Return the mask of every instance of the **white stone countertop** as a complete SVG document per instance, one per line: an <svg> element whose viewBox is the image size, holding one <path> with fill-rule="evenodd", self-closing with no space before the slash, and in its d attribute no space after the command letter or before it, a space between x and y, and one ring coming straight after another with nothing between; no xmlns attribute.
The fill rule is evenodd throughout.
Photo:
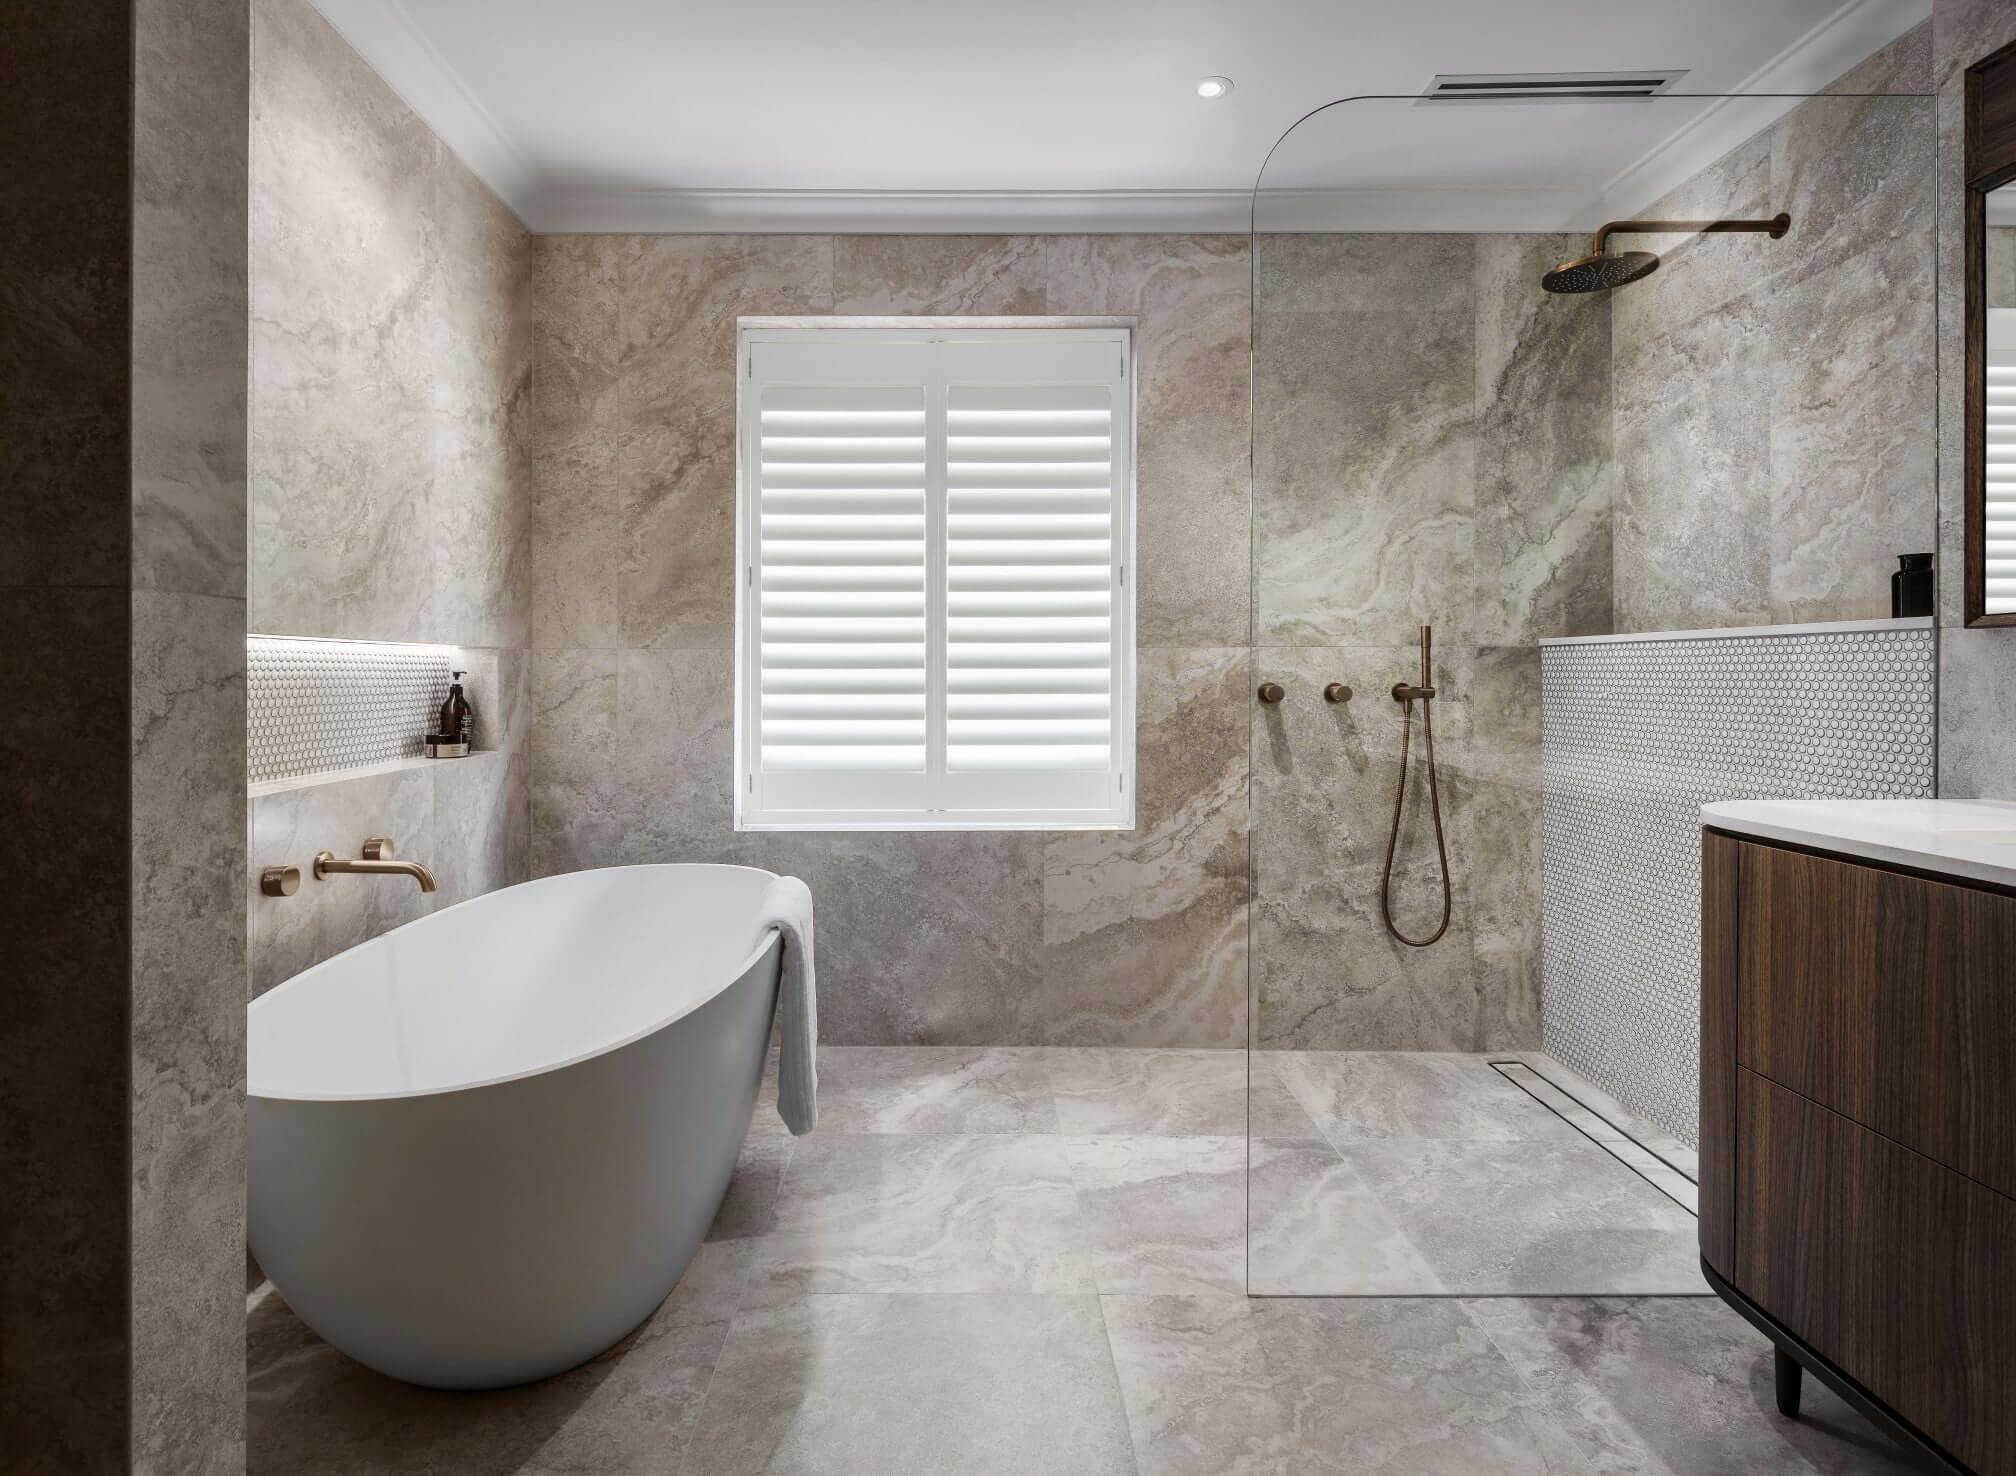
<svg viewBox="0 0 2016 1476"><path fill-rule="evenodd" d="M1887 800L1770 800L1709 803L1701 806L1702 824L1719 830L2003 886L2016 889L2016 802L1934 799L1891 799Z"/></svg>

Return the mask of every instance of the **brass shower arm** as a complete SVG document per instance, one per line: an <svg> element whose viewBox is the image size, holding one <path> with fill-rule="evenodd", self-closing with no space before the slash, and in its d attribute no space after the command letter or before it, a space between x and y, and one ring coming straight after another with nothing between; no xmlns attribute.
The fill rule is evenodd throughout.
<svg viewBox="0 0 2016 1476"><path fill-rule="evenodd" d="M1643 233L1698 234L1736 232L1767 233L1774 239L1783 238L1791 224L1789 213L1782 212L1768 220L1723 219L1696 221L1664 220L1621 220L1607 223L1597 230L1592 238L1591 255L1603 255L1608 237L1614 233L1638 234Z"/></svg>

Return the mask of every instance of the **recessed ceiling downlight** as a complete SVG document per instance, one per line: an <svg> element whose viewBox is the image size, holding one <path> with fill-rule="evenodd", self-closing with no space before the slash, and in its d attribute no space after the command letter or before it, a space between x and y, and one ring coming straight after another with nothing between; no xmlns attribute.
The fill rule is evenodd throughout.
<svg viewBox="0 0 2016 1476"><path fill-rule="evenodd" d="M1198 96L1207 99L1215 99L1224 97L1234 89L1231 79L1221 76L1208 76L1199 80L1195 89Z"/></svg>

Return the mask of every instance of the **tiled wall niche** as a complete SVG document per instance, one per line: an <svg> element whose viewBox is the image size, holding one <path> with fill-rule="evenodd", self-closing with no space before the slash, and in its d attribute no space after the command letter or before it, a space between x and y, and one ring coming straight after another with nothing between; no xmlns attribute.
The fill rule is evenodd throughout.
<svg viewBox="0 0 2016 1476"><path fill-rule="evenodd" d="M418 758L448 690L457 654L443 647L331 641L253 635L247 638L247 779L255 786Z"/></svg>
<svg viewBox="0 0 2016 1476"><path fill-rule="evenodd" d="M1934 793L1935 633L1927 620L1904 623L1543 643L1543 1035L1547 1051L1689 1143L1698 1143L1700 805L1721 800L1922 797Z"/></svg>

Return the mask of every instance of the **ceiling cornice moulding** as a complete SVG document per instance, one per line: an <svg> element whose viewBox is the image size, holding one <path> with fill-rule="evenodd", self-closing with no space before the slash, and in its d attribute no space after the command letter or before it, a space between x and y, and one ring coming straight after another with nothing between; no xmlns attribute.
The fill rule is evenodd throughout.
<svg viewBox="0 0 2016 1476"><path fill-rule="evenodd" d="M1931 0L1849 0L1842 7L1730 91L1739 95L1721 101L1614 177L1604 187L1605 214L1613 219L1637 213L1715 162L1894 41L1931 18ZM1760 95L1770 101L1744 100L1742 94Z"/></svg>
<svg viewBox="0 0 2016 1476"><path fill-rule="evenodd" d="M409 14L401 0L311 0L321 16L436 135L524 223L531 227L540 192L539 182L516 145Z"/></svg>
<svg viewBox="0 0 2016 1476"><path fill-rule="evenodd" d="M1251 225L1251 191L1244 189L1167 191L913 191L674 189L670 190L558 190L542 199L529 223L537 233L1055 234L1060 233L1245 233Z"/></svg>

